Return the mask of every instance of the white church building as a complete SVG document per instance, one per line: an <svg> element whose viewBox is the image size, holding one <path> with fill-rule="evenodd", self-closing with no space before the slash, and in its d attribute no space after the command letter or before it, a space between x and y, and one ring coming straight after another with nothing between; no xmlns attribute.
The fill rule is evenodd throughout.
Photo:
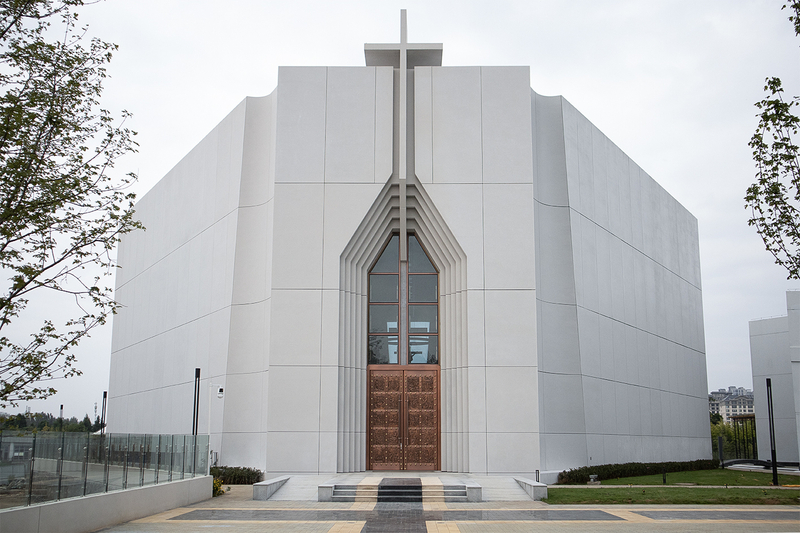
<svg viewBox="0 0 800 533"><path fill-rule="evenodd" d="M404 15L399 44L365 44L366 67L280 67L277 88L267 96L246 98L136 204L137 215L148 230L126 235L119 248L116 298L124 306L114 320L108 410L109 432L172 433L191 432L195 367L201 369L199 434L209 433L220 464L256 467L270 473L325 473L399 469L481 473L553 473L576 466L635 461L691 460L711 457L697 220L562 96L541 96L531 89L529 67L442 67L442 44L407 44Z"/></svg>
<svg viewBox="0 0 800 533"><path fill-rule="evenodd" d="M797 465L800 460L800 291L790 290L786 292L787 315L751 320L749 326L751 361L757 436L758 459L771 462L770 416L766 380L770 379L772 392L774 439L777 462Z"/></svg>

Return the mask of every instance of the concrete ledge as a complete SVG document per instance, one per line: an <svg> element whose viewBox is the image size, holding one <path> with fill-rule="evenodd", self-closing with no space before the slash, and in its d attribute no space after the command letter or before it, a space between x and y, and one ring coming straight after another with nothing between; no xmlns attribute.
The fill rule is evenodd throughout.
<svg viewBox="0 0 800 533"><path fill-rule="evenodd" d="M81 497L0 511L0 531L20 533L86 533L206 500L212 497L213 479L210 475L172 482Z"/></svg>
<svg viewBox="0 0 800 533"><path fill-rule="evenodd" d="M463 480L462 482L466 489L468 502L482 502L482 489L481 485L473 481Z"/></svg>
<svg viewBox="0 0 800 533"><path fill-rule="evenodd" d="M558 483L558 477L561 472L560 470L553 470L549 471L541 471L538 478L540 482L549 485L553 485Z"/></svg>
<svg viewBox="0 0 800 533"><path fill-rule="evenodd" d="M526 478L520 478L514 477L517 482L533 500L539 501L543 499L547 498L547 485L543 483L533 481Z"/></svg>
<svg viewBox="0 0 800 533"><path fill-rule="evenodd" d="M267 501L275 492L281 488L290 477L291 476L286 475L257 483L253 485L253 499L259 501Z"/></svg>
<svg viewBox="0 0 800 533"><path fill-rule="evenodd" d="M332 481L326 483L318 485L318 502L328 502L332 501L333 492L335 483Z"/></svg>

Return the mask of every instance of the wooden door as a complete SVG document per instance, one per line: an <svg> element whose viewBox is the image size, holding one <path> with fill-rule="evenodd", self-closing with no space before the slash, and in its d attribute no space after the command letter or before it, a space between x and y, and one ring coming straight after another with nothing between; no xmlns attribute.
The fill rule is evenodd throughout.
<svg viewBox="0 0 800 533"><path fill-rule="evenodd" d="M401 470L403 465L402 450L403 442L401 429L403 396L403 370L389 370L375 371L369 371L368 390L369 413L368 418L369 457L369 469L376 470Z"/></svg>
<svg viewBox="0 0 800 533"><path fill-rule="evenodd" d="M438 370L406 370L404 378L405 392L405 420L404 435L406 439L404 450L405 470L437 470L439 453L439 413Z"/></svg>
<svg viewBox="0 0 800 533"><path fill-rule="evenodd" d="M372 470L437 470L439 466L440 432L439 415L439 369L435 368L399 370L370 368L368 384L368 468Z"/></svg>

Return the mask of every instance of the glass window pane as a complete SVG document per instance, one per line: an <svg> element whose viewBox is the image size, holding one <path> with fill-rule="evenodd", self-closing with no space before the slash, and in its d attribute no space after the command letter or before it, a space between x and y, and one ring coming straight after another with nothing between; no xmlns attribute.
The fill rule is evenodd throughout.
<svg viewBox="0 0 800 533"><path fill-rule="evenodd" d="M393 235L380 257L371 271L377 273L395 273L399 272L399 235Z"/></svg>
<svg viewBox="0 0 800 533"><path fill-rule="evenodd" d="M438 364L438 336L434 335L426 336L420 336L414 335L408 337L409 341L409 364Z"/></svg>
<svg viewBox="0 0 800 533"><path fill-rule="evenodd" d="M409 247L408 251L409 257L409 272L420 273L436 273L436 270L415 236L411 235L409 238Z"/></svg>
<svg viewBox="0 0 800 533"><path fill-rule="evenodd" d="M437 302L438 298L438 292L437 275L424 274L426 275L415 274L408 276L409 282L409 302L415 303L422 302Z"/></svg>
<svg viewBox="0 0 800 533"><path fill-rule="evenodd" d="M409 305L409 333L436 333L438 325L438 305Z"/></svg>
<svg viewBox="0 0 800 533"><path fill-rule="evenodd" d="M383 302L394 303L398 302L398 275L370 275L369 298L370 302Z"/></svg>
<svg viewBox="0 0 800 533"><path fill-rule="evenodd" d="M369 312L369 333L398 333L398 306L394 305L370 305Z"/></svg>
<svg viewBox="0 0 800 533"><path fill-rule="evenodd" d="M398 360L398 336L382 336L370 335L368 345L369 359L368 364L397 364Z"/></svg>

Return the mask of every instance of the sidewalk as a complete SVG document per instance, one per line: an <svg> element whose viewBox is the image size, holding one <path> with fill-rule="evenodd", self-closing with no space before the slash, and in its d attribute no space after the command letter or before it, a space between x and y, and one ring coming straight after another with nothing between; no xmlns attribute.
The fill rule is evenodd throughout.
<svg viewBox="0 0 800 533"><path fill-rule="evenodd" d="M362 532L461 532L596 531L660 531L669 532L700 531L717 533L764 531L798 531L800 527L800 506L677 506L653 505L601 506L590 505L556 506L521 498L516 500L492 499L496 497L515 497L506 478L498 476L475 476L476 481L485 483L484 490L486 501L479 503L353 503L317 502L310 494L322 476L294 476L268 501L253 501L251 485L234 486L223 496L103 530L110 533L183 533L221 529L230 533L265 531L282 533L295 532L349 533Z"/></svg>

